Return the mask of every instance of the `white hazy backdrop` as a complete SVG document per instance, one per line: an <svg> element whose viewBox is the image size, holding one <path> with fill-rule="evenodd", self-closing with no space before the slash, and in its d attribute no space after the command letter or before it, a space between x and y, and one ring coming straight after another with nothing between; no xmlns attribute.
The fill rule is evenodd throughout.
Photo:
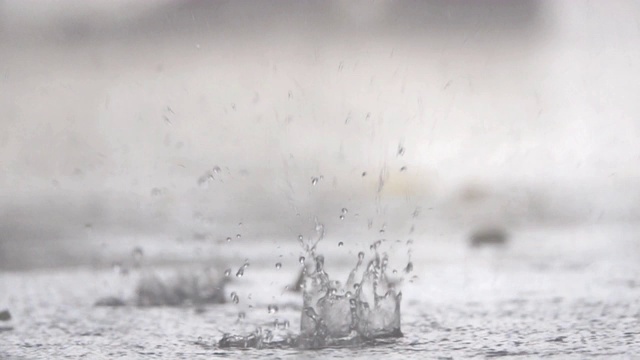
<svg viewBox="0 0 640 360"><path fill-rule="evenodd" d="M296 233L310 229L315 216L336 230L341 207L360 217L346 231L366 230L369 219L378 228L385 224L389 232L406 233L416 208L420 214L414 225L418 233L496 225L508 228L585 223L627 223L640 221L640 4L632 0L609 1L537 0L330 1L40 1L0 0L0 268L79 264L106 239L128 242L132 236L196 239L224 239L242 221L249 236L282 236L294 241Z"/></svg>

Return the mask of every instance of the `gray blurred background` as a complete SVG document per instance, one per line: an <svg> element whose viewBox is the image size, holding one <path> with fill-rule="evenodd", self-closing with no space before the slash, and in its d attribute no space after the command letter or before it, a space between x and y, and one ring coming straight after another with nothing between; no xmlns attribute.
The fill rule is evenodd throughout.
<svg viewBox="0 0 640 360"><path fill-rule="evenodd" d="M235 232L255 241L270 236L295 241L296 234L312 229L315 217L345 237L385 228L389 236L414 232L425 235L489 227L511 230L526 227L634 223L640 221L640 5L636 0L606 1L542 0L304 1L34 1L0 0L0 270L107 263L103 255L159 242L219 242ZM349 209L349 219L339 220L342 207Z"/></svg>

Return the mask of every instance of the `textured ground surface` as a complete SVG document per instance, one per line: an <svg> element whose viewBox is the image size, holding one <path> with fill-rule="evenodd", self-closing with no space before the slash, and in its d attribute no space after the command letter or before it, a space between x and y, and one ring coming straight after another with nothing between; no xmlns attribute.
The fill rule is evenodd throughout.
<svg viewBox="0 0 640 360"><path fill-rule="evenodd" d="M516 232L506 248L471 249L453 235L449 242L416 239L413 252L415 279L405 281L402 320L403 338L379 345L317 350L280 349L219 349L215 344L224 332L243 332L258 326L272 329L277 318L282 335L285 319L292 324L288 331L298 332L300 296L283 290L294 278L299 267L297 245L236 244L242 256L225 255L234 273L247 257L251 262L243 277L234 279L225 292L237 292L240 302L196 308L189 306L177 308L96 308L91 305L98 297L106 295L131 296L138 271L123 276L111 270L72 269L32 272L7 272L0 274L0 307L9 307L13 318L2 326L13 327L0 333L0 359L51 359L69 357L98 359L157 358L209 359L214 356L256 358L403 358L520 357L539 358L545 356L567 358L640 356L640 244L636 227L626 227L554 229ZM323 245L331 275L347 275L351 254L359 245L337 247L330 238ZM269 313L268 305L278 305L278 312ZM282 262L282 268L276 269L275 262ZM247 314L240 322L239 312Z"/></svg>

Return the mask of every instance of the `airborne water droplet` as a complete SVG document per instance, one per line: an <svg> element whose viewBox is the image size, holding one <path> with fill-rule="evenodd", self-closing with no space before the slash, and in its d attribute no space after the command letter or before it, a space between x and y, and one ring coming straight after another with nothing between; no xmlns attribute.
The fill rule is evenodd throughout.
<svg viewBox="0 0 640 360"><path fill-rule="evenodd" d="M226 277L230 276L231 272L231 269L226 269L224 273L224 274Z"/></svg>
<svg viewBox="0 0 640 360"><path fill-rule="evenodd" d="M338 247L342 247L344 245L342 241L338 243Z"/></svg>
<svg viewBox="0 0 640 360"><path fill-rule="evenodd" d="M339 216L340 220L344 220L345 216L343 215L341 215Z"/></svg>
<svg viewBox="0 0 640 360"><path fill-rule="evenodd" d="M231 237L227 237L226 240L227 242L231 242L232 238Z"/></svg>
<svg viewBox="0 0 640 360"><path fill-rule="evenodd" d="M315 186L318 182L318 178L316 177L312 177L311 179L312 185L314 185Z"/></svg>
<svg viewBox="0 0 640 360"><path fill-rule="evenodd" d="M342 208L341 212L342 212L343 215L346 215L348 213L348 209L346 208Z"/></svg>
<svg viewBox="0 0 640 360"><path fill-rule="evenodd" d="M240 239L238 238L241 238L241 234L238 234L237 233L236 238Z"/></svg>
<svg viewBox="0 0 640 360"><path fill-rule="evenodd" d="M364 252L363 253L362 251L358 253L358 257L360 261L363 260L365 255Z"/></svg>
<svg viewBox="0 0 640 360"><path fill-rule="evenodd" d="M302 255L299 259L300 264L304 264L305 262L305 257L303 256Z"/></svg>
<svg viewBox="0 0 640 360"><path fill-rule="evenodd" d="M275 264L276 269L280 269L282 266L283 265L279 262Z"/></svg>
<svg viewBox="0 0 640 360"><path fill-rule="evenodd" d="M231 298L233 303L236 304L240 303L239 302L239 298L237 294L235 293L237 292L233 292L230 294L230 298Z"/></svg>
<svg viewBox="0 0 640 360"><path fill-rule="evenodd" d="M413 271L413 266L412 262L409 262L406 267L405 270L406 273L409 273Z"/></svg>
<svg viewBox="0 0 640 360"><path fill-rule="evenodd" d="M144 250L140 247L135 247L132 252L132 256L134 261L135 266L139 266L144 254L143 251Z"/></svg>
<svg viewBox="0 0 640 360"><path fill-rule="evenodd" d="M270 314L274 314L275 313L279 311L277 310L279 310L277 305L270 305L272 304L268 305L268 311Z"/></svg>

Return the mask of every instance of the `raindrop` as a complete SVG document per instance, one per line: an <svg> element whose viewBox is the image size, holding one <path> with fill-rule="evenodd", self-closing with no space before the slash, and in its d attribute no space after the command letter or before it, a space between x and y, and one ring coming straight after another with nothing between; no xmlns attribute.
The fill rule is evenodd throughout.
<svg viewBox="0 0 640 360"><path fill-rule="evenodd" d="M140 247L135 247L132 252L133 262L134 260L134 266L138 267L139 266L144 254L143 251L144 250Z"/></svg>
<svg viewBox="0 0 640 360"><path fill-rule="evenodd" d="M343 215L346 215L348 213L348 209L346 208L342 208L341 211Z"/></svg>
<svg viewBox="0 0 640 360"><path fill-rule="evenodd" d="M279 311L277 310L279 310L277 305L270 305L272 304L268 305L268 311L270 314L274 314L275 313Z"/></svg>
<svg viewBox="0 0 640 360"><path fill-rule="evenodd" d="M242 238L241 237L241 234L237 234L236 237L238 239Z"/></svg>
<svg viewBox="0 0 640 360"><path fill-rule="evenodd" d="M300 256L299 260L300 264L304 264L305 262L305 258L304 256Z"/></svg>
<svg viewBox="0 0 640 360"><path fill-rule="evenodd" d="M230 297L232 301L234 304L238 304L239 302L239 298L237 294L235 293L237 292L232 292L230 295Z"/></svg>
<svg viewBox="0 0 640 360"><path fill-rule="evenodd" d="M368 174L367 173L366 171L364 172L362 172L361 176L364 177Z"/></svg>
<svg viewBox="0 0 640 360"><path fill-rule="evenodd" d="M365 253L361 251L361 252L358 253L358 258L360 261L364 259Z"/></svg>
<svg viewBox="0 0 640 360"><path fill-rule="evenodd" d="M412 262L409 262L406 267L404 271L407 273L409 273L413 271L413 266Z"/></svg>
<svg viewBox="0 0 640 360"><path fill-rule="evenodd" d="M397 155L399 156L403 156L405 152L405 149L402 144L399 144L398 146Z"/></svg>
<svg viewBox="0 0 640 360"><path fill-rule="evenodd" d="M232 238L231 237L227 237L226 240L227 242L231 242Z"/></svg>
<svg viewBox="0 0 640 360"><path fill-rule="evenodd" d="M279 262L275 264L276 269L280 269L282 266L283 265Z"/></svg>
<svg viewBox="0 0 640 360"><path fill-rule="evenodd" d="M407 166L403 166L400 168L400 172L403 172L407 170Z"/></svg>
<svg viewBox="0 0 640 360"><path fill-rule="evenodd" d="M238 320L243 320L247 317L246 316L245 312L239 312L238 315Z"/></svg>
<svg viewBox="0 0 640 360"><path fill-rule="evenodd" d="M226 277L230 276L232 270L229 268L230 269L226 269L224 273L224 274Z"/></svg>
<svg viewBox="0 0 640 360"><path fill-rule="evenodd" d="M216 174L221 172L221 168L218 166L214 166L212 170L213 170L214 174L215 172Z"/></svg>
<svg viewBox="0 0 640 360"><path fill-rule="evenodd" d="M203 341L203 340L202 336L199 336L197 340L198 343L202 343Z"/></svg>
<svg viewBox="0 0 640 360"><path fill-rule="evenodd" d="M395 269L393 269L392 272L393 274L397 274L397 270Z"/></svg>
<svg viewBox="0 0 640 360"><path fill-rule="evenodd" d="M338 247L342 247L344 245L342 241L338 243Z"/></svg>
<svg viewBox="0 0 640 360"><path fill-rule="evenodd" d="M319 179L316 177L312 177L311 180L312 185L314 185L315 186L318 182Z"/></svg>
<svg viewBox="0 0 640 360"><path fill-rule="evenodd" d="M288 329L290 326L290 322L287 320L286 319L283 323L283 327L286 329Z"/></svg>
<svg viewBox="0 0 640 360"><path fill-rule="evenodd" d="M243 265L237 272L236 275L236 277L240 278L243 277L245 268Z"/></svg>
<svg viewBox="0 0 640 360"><path fill-rule="evenodd" d="M344 220L345 216L344 215L340 215L339 218L340 220Z"/></svg>

